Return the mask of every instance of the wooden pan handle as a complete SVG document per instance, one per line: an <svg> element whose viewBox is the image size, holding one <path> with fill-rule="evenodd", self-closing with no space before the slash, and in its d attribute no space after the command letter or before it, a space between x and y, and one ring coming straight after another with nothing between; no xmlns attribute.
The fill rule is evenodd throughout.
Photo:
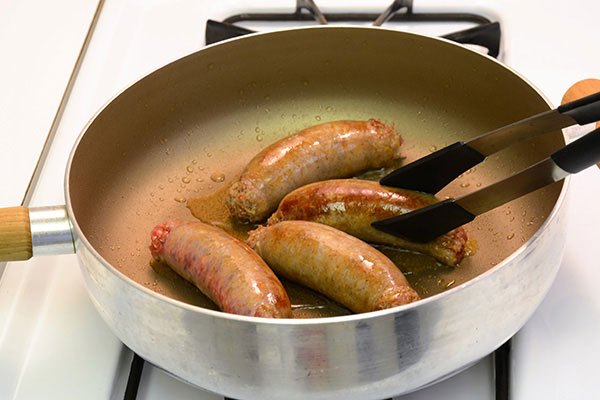
<svg viewBox="0 0 600 400"><path fill-rule="evenodd" d="M589 78L578 82L571 86L564 94L562 99L561 104L564 104L584 97L600 91L600 79ZM596 128L600 128L600 121L596 123ZM596 165L600 168L600 162Z"/></svg>
<svg viewBox="0 0 600 400"><path fill-rule="evenodd" d="M66 207L62 206L32 207L21 207L0 208L0 261L16 261L27 260L33 256L65 254L74 253L75 249L73 230Z"/></svg>
<svg viewBox="0 0 600 400"><path fill-rule="evenodd" d="M0 261L13 261L26 260L32 257L33 253L29 214L28 207L18 206L20 207L13 207L0 209Z"/></svg>

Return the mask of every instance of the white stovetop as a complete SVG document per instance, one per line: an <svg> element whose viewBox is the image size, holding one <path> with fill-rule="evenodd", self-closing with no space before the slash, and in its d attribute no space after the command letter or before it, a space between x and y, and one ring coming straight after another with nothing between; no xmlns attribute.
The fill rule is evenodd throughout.
<svg viewBox="0 0 600 400"><path fill-rule="evenodd" d="M99 317L88 298L74 256L68 255L8 264L0 280L0 399L95 399L122 398L129 365L128 353ZM243 11L269 9L292 11L294 0L261 0L252 4L233 1L171 0L122 1L106 0L85 58L37 182L32 191L31 205L63 204L63 177L67 156L77 135L94 112L117 91L153 69L202 47L205 18L219 19ZM99 0L5 0L0 3L0 106L0 182L0 206L20 205L78 53ZM569 205L571 213L568 246L556 281L540 308L513 340L512 379L512 399L600 398L596 363L600 358L600 291L596 289L600 279L595 244L600 225L600 212L594 207L600 195L600 172L594 168L573 177ZM443 10L480 12L502 22L504 45L503 61L521 73L557 104L568 87L582 78L599 77L600 55L596 46L600 31L600 3L581 0L567 2L521 1L513 0L500 2L461 0ZM445 382L401 398L405 400L442 399L493 399L493 366L490 357ZM138 399L222 399L183 384L152 367L145 367ZM415 10L442 10L443 0L415 0ZM339 1L318 1L322 11L334 11ZM369 12L385 8L389 1L371 1ZM343 2L358 10L363 1Z"/></svg>

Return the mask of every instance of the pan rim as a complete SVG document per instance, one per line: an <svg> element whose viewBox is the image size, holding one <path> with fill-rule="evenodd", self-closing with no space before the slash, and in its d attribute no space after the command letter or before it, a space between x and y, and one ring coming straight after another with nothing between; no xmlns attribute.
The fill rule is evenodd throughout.
<svg viewBox="0 0 600 400"><path fill-rule="evenodd" d="M270 35L281 35L286 34L290 31L304 31L318 29L347 30L377 30L395 34L420 37L430 40L437 40L467 52L486 58L511 72L532 88L548 106L550 110L554 107L548 98L530 81L511 67L504 64L490 56L444 38L380 27L342 25L320 26L298 27L269 32L258 32L244 36L229 39L206 46L192 53L175 59L149 72L117 92L100 107L87 122L78 136L72 148L67 162L64 180L64 194L68 213L76 239L108 270L126 283L159 301L165 301L171 306L187 311L203 314L209 317L225 318L234 321L255 323L269 325L297 326L308 325L324 325L358 321L383 317L417 308L455 294L477 284L481 281L496 273L517 258L539 238L546 228L554 219L564 204L570 182L570 175L563 180L561 190L552 209L544 222L530 238L511 254L496 265L479 275L463 283L443 292L412 303L383 310L340 316L318 318L278 319L247 316L227 313L220 311L212 310L180 301L154 291L137 282L123 273L106 260L92 245L83 233L79 225L72 206L70 194L70 174L74 158L80 144L89 128L101 113L120 96L130 88L148 78L155 73L173 64L193 56L199 52L217 46L221 46L242 40L254 40L257 36ZM565 133L561 130L565 144L568 138Z"/></svg>

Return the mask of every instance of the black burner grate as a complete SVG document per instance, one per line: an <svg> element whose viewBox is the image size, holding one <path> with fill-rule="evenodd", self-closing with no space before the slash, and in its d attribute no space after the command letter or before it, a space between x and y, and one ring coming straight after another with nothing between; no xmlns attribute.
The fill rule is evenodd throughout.
<svg viewBox="0 0 600 400"><path fill-rule="evenodd" d="M500 51L501 37L501 30L499 22L493 22L481 15L470 13L417 13L413 12L412 0L396 0L382 14L368 13L321 13L313 0L298 0L295 12L290 14L274 13L249 13L237 14L227 18L221 22L208 19L205 34L205 44L212 44L223 40L255 32L235 24L239 22L260 21L264 22L275 21L315 21L320 24L326 24L330 22L368 22L373 21L373 26L379 26L388 21L403 22L469 22L479 24L473 28L448 34L441 37L463 44L474 44L487 48L489 56L498 57Z"/></svg>

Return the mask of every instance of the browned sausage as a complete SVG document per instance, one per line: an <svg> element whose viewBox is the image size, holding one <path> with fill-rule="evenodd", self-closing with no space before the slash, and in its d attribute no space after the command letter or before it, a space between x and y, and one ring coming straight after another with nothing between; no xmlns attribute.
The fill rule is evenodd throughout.
<svg viewBox="0 0 600 400"><path fill-rule="evenodd" d="M250 232L248 242L265 260L277 274L304 285L325 295L357 313L379 310L409 303L418 300L419 296L409 285L401 271L383 254L359 239L331 227L313 222L301 221L285 221L266 227L262 227Z"/></svg>
<svg viewBox="0 0 600 400"><path fill-rule="evenodd" d="M155 227L152 232L150 250L154 258L167 264L181 276L196 286L225 312L258 317L285 318L292 318L290 301L281 283L261 258L247 245L218 228L199 222L168 221Z"/></svg>
<svg viewBox="0 0 600 400"><path fill-rule="evenodd" d="M318 222L334 227L368 242L384 244L429 254L445 264L453 266L459 263L464 256L467 237L465 230L461 227L439 237L428 243L411 242L378 230L370 226L373 221L384 219L420 208L438 201L434 196L407 190L384 187L373 181L353 179L339 179L314 183L301 187L290 193L282 200L277 211L269 218L268 223L272 224L285 220L302 220Z"/></svg>
<svg viewBox="0 0 600 400"><path fill-rule="evenodd" d="M233 181L228 193L227 202L232 215L242 221L258 222L264 220L274 210L281 199L288 193L296 188L306 184L326 179L348 177L367 170L380 168L387 165L398 157L402 140L392 125L386 125L378 120L371 119L367 121L341 121L326 123L311 127L283 139L267 147L252 159L237 179Z"/></svg>

